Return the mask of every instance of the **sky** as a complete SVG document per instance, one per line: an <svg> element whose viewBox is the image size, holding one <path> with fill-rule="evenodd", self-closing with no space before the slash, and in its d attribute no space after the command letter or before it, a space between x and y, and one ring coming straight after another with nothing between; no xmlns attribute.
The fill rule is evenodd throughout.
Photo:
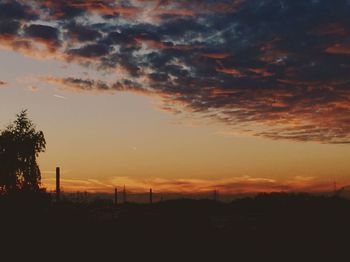
<svg viewBox="0 0 350 262"><path fill-rule="evenodd" d="M0 129L5 128L20 110L28 108L29 116L44 133L47 141L47 150L39 158L43 187L53 189L56 165L61 167L63 191L113 192L114 188L126 185L131 191L140 192L152 187L155 192L204 192L216 189L228 193L237 193L271 191L333 191L334 181L341 187L350 183L350 0L192 0L128 0L114 1L110 0L14 1L0 0Z"/></svg>

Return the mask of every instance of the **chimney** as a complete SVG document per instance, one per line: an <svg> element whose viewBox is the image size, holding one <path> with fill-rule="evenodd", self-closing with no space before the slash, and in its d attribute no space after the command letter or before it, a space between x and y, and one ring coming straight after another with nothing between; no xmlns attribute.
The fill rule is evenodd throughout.
<svg viewBox="0 0 350 262"><path fill-rule="evenodd" d="M151 205L153 202L153 195L152 188L150 188L149 198L150 202Z"/></svg>
<svg viewBox="0 0 350 262"><path fill-rule="evenodd" d="M56 200L57 202L60 201L60 168L58 167L56 167Z"/></svg>
<svg viewBox="0 0 350 262"><path fill-rule="evenodd" d="M115 188L115 191L114 200L116 206L118 203L118 192L117 188Z"/></svg>

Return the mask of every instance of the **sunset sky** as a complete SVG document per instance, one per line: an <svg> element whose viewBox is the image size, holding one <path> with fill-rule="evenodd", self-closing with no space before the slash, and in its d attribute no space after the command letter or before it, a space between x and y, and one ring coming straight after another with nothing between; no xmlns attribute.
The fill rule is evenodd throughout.
<svg viewBox="0 0 350 262"><path fill-rule="evenodd" d="M28 109L29 116L45 134L48 149L39 158L43 186L53 189L55 166L61 166L63 191L113 192L115 186L122 187L125 183L130 190L141 191L153 186L154 191L196 192L217 189L222 192L233 193L269 191L331 191L335 180L339 186L350 184L350 0L178 0L85 0L40 1L36 0L0 1L0 129L4 129L21 109Z"/></svg>

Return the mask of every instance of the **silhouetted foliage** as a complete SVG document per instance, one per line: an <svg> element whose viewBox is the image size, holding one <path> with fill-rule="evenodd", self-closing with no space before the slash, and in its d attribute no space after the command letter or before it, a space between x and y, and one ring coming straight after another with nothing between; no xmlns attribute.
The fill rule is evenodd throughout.
<svg viewBox="0 0 350 262"><path fill-rule="evenodd" d="M44 152L46 147L46 142L42 131L36 131L35 126L27 115L27 111L23 109L17 116L16 120L0 133L0 193L9 193L15 191L38 191L41 183L41 173L37 162L37 158L40 152Z"/></svg>
<svg viewBox="0 0 350 262"><path fill-rule="evenodd" d="M40 202L40 204L30 205L16 194L14 198L0 197L0 211L1 239L6 239L5 244L14 245L7 240L12 237L17 241L21 237L17 246L32 244L34 249L40 244L43 250L50 250L49 254L62 255L62 260L71 255L72 250L78 254L79 259L90 250L95 250L98 254L98 260L102 254L111 257L119 256L124 252L128 255L126 260L137 261L150 257L154 261L163 260L171 254L174 261L322 261L339 261L336 256L342 252L348 252L348 240L350 233L350 201L341 197L282 193L261 194L254 197L238 199L229 203L207 200L179 199L153 203L152 205L132 203L114 205L111 199L100 198L86 203L79 203L65 199L50 204L41 200L40 194L28 194L22 195L32 195L32 202ZM32 241L33 236L40 236L37 241ZM2 252L7 249L2 244ZM132 256L141 254L142 258Z"/></svg>

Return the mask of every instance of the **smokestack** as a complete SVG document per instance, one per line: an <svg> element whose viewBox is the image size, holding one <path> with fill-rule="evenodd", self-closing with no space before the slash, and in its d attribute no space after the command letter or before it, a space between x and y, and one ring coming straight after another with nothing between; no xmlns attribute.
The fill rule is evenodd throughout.
<svg viewBox="0 0 350 262"><path fill-rule="evenodd" d="M124 184L123 196L123 200L124 204L127 202L126 195L126 189Z"/></svg>
<svg viewBox="0 0 350 262"><path fill-rule="evenodd" d="M58 167L56 167L56 200L57 202L60 201L60 168Z"/></svg>
<svg viewBox="0 0 350 262"><path fill-rule="evenodd" d="M154 203L153 202L153 195L152 188L150 188L149 198L150 200L150 204Z"/></svg>
<svg viewBox="0 0 350 262"><path fill-rule="evenodd" d="M117 188L115 188L115 191L114 200L116 206L118 203L118 192Z"/></svg>

